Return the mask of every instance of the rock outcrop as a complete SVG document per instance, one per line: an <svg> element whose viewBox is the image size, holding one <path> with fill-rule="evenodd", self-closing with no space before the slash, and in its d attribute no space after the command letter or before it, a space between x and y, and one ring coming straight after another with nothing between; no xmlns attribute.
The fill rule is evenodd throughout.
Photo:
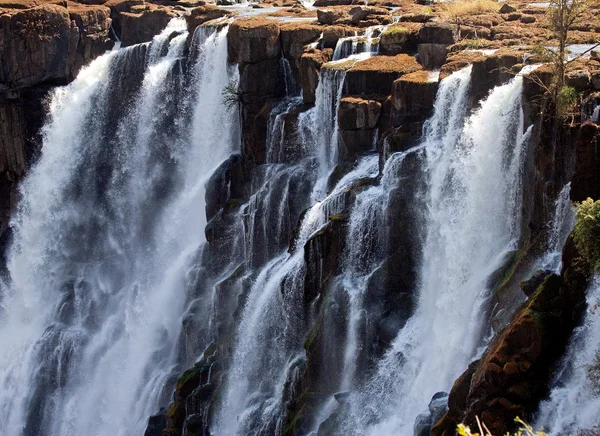
<svg viewBox="0 0 600 436"><path fill-rule="evenodd" d="M47 3L47 2L23 1L8 2L0 12L0 234L6 229L9 211L13 204L12 190L31 162L38 146L37 133L45 117L44 101L52 86L65 84L71 81L82 67L94 58L112 47L113 43L109 38L112 11L104 5L86 5L68 2Z"/></svg>

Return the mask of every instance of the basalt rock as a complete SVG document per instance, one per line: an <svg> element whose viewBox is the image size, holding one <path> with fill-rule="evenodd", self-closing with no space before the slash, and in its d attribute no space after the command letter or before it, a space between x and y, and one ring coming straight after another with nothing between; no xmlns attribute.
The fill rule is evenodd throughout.
<svg viewBox="0 0 600 436"><path fill-rule="evenodd" d="M447 58L448 52L446 45L442 44L427 43L423 43L418 45L418 49L419 61L423 66L424 68L432 70L439 69L443 66Z"/></svg>
<svg viewBox="0 0 600 436"><path fill-rule="evenodd" d="M331 25L344 16L344 12L339 9L317 9L317 19L319 23L326 25Z"/></svg>
<svg viewBox="0 0 600 436"><path fill-rule="evenodd" d="M185 16L187 23L188 31L191 35L197 26L201 25L209 21L231 15L232 12L218 7L213 5L203 5L193 9L190 14Z"/></svg>
<svg viewBox="0 0 600 436"><path fill-rule="evenodd" d="M382 56L372 57L368 59L357 63L349 69L346 75L344 87L344 94L349 95L375 95L386 96L390 94L392 85L394 81L403 75L417 71L422 68L413 57L405 54L400 54L395 56Z"/></svg>
<svg viewBox="0 0 600 436"><path fill-rule="evenodd" d="M51 4L44 5L24 10L10 10L0 15L0 57L2 61L0 67L0 83L14 89L35 85L44 82L64 83L73 79L80 67L112 46L109 40L110 10L103 6L86 6L74 4L68 8Z"/></svg>
<svg viewBox="0 0 600 436"><path fill-rule="evenodd" d="M394 25L387 28L380 36L379 49L382 54L393 55L401 53L410 53L415 51L418 41L418 25Z"/></svg>
<svg viewBox="0 0 600 436"><path fill-rule="evenodd" d="M153 37L161 31L176 14L168 8L153 5L149 6L143 6L131 12L124 12L120 14L121 40L123 46L128 46L140 43L151 41Z"/></svg>
<svg viewBox="0 0 600 436"><path fill-rule="evenodd" d="M316 25L305 23L287 23L280 26L281 44L284 56L290 59L298 60L303 55L305 47L308 44L316 41L322 32L322 28Z"/></svg>
<svg viewBox="0 0 600 436"><path fill-rule="evenodd" d="M307 104L314 104L315 100L315 93L318 83L321 66L331 60L332 54L332 49L327 49L325 50L314 50L311 52L303 54L300 60L300 81L302 89L303 101Z"/></svg>
<svg viewBox="0 0 600 436"><path fill-rule="evenodd" d="M450 394L449 409L442 419L436 423L431 432L433 436L454 434L456 425L461 422L475 426L476 416L482 419L493 434L503 434L515 428L514 418L518 416L528 421L541 399L547 394L548 384L551 379L553 367L564 351L572 332L579 320L585 305L585 290L588 282L582 271L573 267L573 260L577 255L571 240L566 246L563 255L565 266L561 275L549 274L529 299L517 312L512 322L501 334L497 335L480 361L475 362L456 382Z"/></svg>
<svg viewBox="0 0 600 436"><path fill-rule="evenodd" d="M433 77L431 72L422 70L404 75L393 82L391 95L394 108L396 112L394 119L394 125L398 126L402 123L407 122L422 122L430 116L433 110L433 106L438 87L437 77Z"/></svg>
<svg viewBox="0 0 600 436"><path fill-rule="evenodd" d="M255 63L269 59L277 58L280 54L281 49L280 42L280 29L278 24L271 20L256 18L245 18L236 20L231 24L227 35L228 41L228 52L230 61L237 63Z"/></svg>
<svg viewBox="0 0 600 436"><path fill-rule="evenodd" d="M574 201L583 201L589 197L595 199L600 198L600 155L597 148L600 144L600 129L598 125L592 122L585 122L579 129L575 142L575 170L571 184L571 199Z"/></svg>
<svg viewBox="0 0 600 436"><path fill-rule="evenodd" d="M440 23L425 23L419 32L419 38L421 43L431 43L449 45L454 44L457 40L457 26L452 24L439 22Z"/></svg>

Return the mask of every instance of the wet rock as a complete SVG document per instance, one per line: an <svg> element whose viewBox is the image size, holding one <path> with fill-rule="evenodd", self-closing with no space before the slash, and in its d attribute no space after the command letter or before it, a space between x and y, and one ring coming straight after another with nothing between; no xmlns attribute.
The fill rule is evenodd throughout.
<svg viewBox="0 0 600 436"><path fill-rule="evenodd" d="M438 22L436 23L425 23L419 31L419 38L421 43L431 43L449 45L454 44L457 40L457 26L447 23Z"/></svg>
<svg viewBox="0 0 600 436"><path fill-rule="evenodd" d="M317 9L317 19L319 23L326 25L330 25L334 24L337 20L342 18L344 16L344 12L340 10L322 9Z"/></svg>
<svg viewBox="0 0 600 436"><path fill-rule="evenodd" d="M136 12L124 12L120 14L121 40L122 46L128 46L140 43L151 41L153 37L165 28L168 23L176 14L166 7L153 6L145 6L143 10L136 9Z"/></svg>
<svg viewBox="0 0 600 436"><path fill-rule="evenodd" d="M418 49L419 61L425 69L433 70L440 69L444 64L446 60L448 53L446 46L442 44L424 43L418 45Z"/></svg>
<svg viewBox="0 0 600 436"><path fill-rule="evenodd" d="M230 26L227 37L228 39L228 52L230 61L238 63L254 63L279 57L281 48L280 45L280 32L279 25L274 21L261 18L242 18L234 21Z"/></svg>
<svg viewBox="0 0 600 436"><path fill-rule="evenodd" d="M534 275L528 280L520 283L519 286L521 289L528 297L532 295L543 282L545 279L551 272L546 270L539 270L534 273Z"/></svg>
<svg viewBox="0 0 600 436"><path fill-rule="evenodd" d="M166 415L162 412L152 416L148 419L148 423L145 431L144 436L163 436L163 431L166 427Z"/></svg>
<svg viewBox="0 0 600 436"><path fill-rule="evenodd" d="M353 67L349 69L346 75L344 89L344 94L349 95L380 95L385 96L390 94L393 81L404 75L421 69L421 67L413 57L405 54L400 54L395 56L378 56L356 63Z"/></svg>

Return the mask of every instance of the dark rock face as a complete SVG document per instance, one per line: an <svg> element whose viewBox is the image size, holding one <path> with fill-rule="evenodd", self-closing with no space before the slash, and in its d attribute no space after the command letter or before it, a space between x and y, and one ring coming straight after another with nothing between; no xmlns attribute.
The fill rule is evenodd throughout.
<svg viewBox="0 0 600 436"><path fill-rule="evenodd" d="M44 82L64 83L71 80L82 66L111 46L109 40L110 10L103 6L85 7L78 5L67 8L57 5L48 4L24 10L15 10L10 13L0 15L0 37L4 42L0 48L0 58L2 62L0 69L0 82L12 89L31 86Z"/></svg>
<svg viewBox="0 0 600 436"><path fill-rule="evenodd" d="M10 5L15 9L4 9L0 15L0 111L0 234L7 228L9 210L13 205L13 188L35 156L39 144L38 131L44 121L45 113L44 101L51 86L70 82L83 66L112 46L109 36L111 21L109 7L95 5L90 6L73 3L39 5L16 2Z"/></svg>
<svg viewBox="0 0 600 436"><path fill-rule="evenodd" d="M422 43L429 43L449 45L455 43L457 39L457 26L446 23L425 23L419 32L419 38Z"/></svg>
<svg viewBox="0 0 600 436"><path fill-rule="evenodd" d="M149 41L165 27L168 23L176 14L167 9L153 6L154 7L143 7L142 10L135 9L130 12L124 12L120 14L121 40L123 46L128 46Z"/></svg>
<svg viewBox="0 0 600 436"><path fill-rule="evenodd" d="M475 416L480 417L494 434L501 434L511 431L515 426L514 420L516 416L529 418L536 409L539 402L546 395L553 367L564 351L571 333L577 324L584 308L587 279L572 263L576 255L573 244L569 241L564 252L565 266L561 275L548 274L526 303L518 310L511 324L491 343L482 359L472 364L469 368L455 383L449 398L449 410L432 429L431 435L453 435L459 422L475 425Z"/></svg>

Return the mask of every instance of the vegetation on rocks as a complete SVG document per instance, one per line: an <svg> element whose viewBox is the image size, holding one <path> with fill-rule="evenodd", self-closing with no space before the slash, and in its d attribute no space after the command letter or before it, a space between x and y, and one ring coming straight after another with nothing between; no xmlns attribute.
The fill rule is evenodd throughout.
<svg viewBox="0 0 600 436"><path fill-rule="evenodd" d="M591 266L594 271L600 272L600 201L595 201L589 198L580 203L576 215L577 221L573 232L573 236L576 247L582 259Z"/></svg>
<svg viewBox="0 0 600 436"><path fill-rule="evenodd" d="M500 9L500 5L497 1L491 0L460 0L456 1L443 3L440 7L440 16L443 20L453 22L459 22L464 17L472 15L477 15L496 12Z"/></svg>

